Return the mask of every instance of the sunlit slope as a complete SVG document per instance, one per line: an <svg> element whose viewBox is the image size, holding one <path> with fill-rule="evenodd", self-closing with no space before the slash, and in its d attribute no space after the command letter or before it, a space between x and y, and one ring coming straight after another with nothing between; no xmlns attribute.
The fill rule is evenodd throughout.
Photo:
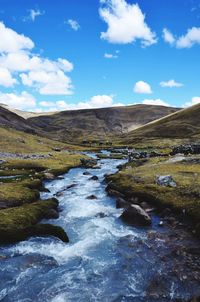
<svg viewBox="0 0 200 302"><path fill-rule="evenodd" d="M156 140L161 139L184 139L196 141L196 140L200 139L200 104L181 110L175 113L165 117L153 122L151 122L129 133L122 136L122 141L125 143L132 143L137 142L140 140L144 141L151 139L151 140L156 139Z"/></svg>

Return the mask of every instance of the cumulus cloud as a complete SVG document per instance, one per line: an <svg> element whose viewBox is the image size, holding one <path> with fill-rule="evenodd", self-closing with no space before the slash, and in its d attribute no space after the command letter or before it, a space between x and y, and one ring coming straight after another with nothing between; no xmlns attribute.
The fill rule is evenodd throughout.
<svg viewBox="0 0 200 302"><path fill-rule="evenodd" d="M76 20L70 19L67 21L67 23L74 31L78 31L80 29L80 25L79 24Z"/></svg>
<svg viewBox="0 0 200 302"><path fill-rule="evenodd" d="M21 94L7 93L0 93L0 103L2 103L16 109L21 109L30 110L30 109L35 107L36 105L36 101L34 97L30 94L25 91L24 90Z"/></svg>
<svg viewBox="0 0 200 302"><path fill-rule="evenodd" d="M160 82L160 86L163 87L167 87L171 88L175 87L178 88L183 86L183 84L181 83L176 82L176 81L172 79L168 81L164 81Z"/></svg>
<svg viewBox="0 0 200 302"><path fill-rule="evenodd" d="M18 81L11 76L13 75L18 76L23 85L35 88L39 93L49 95L69 95L73 93L73 88L70 77L65 73L73 71L73 64L64 58L59 58L56 60L47 59L33 53L32 50L34 43L28 38L23 35L20 35L11 29L8 28L0 21L0 35L3 37L0 41L0 85L10 87ZM4 73L5 78L1 77Z"/></svg>
<svg viewBox="0 0 200 302"><path fill-rule="evenodd" d="M56 61L51 60L34 55L28 52L22 51L18 52L13 52L6 54L2 54L0 57L0 66L8 69L11 71L16 71L18 72L34 70L34 71L39 70L44 70L48 72L52 72L56 71L60 69L66 72L71 72L73 69L73 64L67 60L65 59L58 58L58 60Z"/></svg>
<svg viewBox="0 0 200 302"><path fill-rule="evenodd" d="M200 44L200 28L194 27L190 29L188 29L187 33L179 38L176 43L177 48L190 48L194 45L196 44Z"/></svg>
<svg viewBox="0 0 200 302"><path fill-rule="evenodd" d="M175 37L169 30L165 28L163 31L163 37L165 41L166 42L172 45L173 45L177 46L175 47L180 49L183 48L190 48L194 46L196 44L200 44L200 27L195 27L188 29L186 34L179 37Z"/></svg>
<svg viewBox="0 0 200 302"><path fill-rule="evenodd" d="M124 106L124 104L114 102L114 97L111 95L97 95L92 97L90 97L92 98L86 101L80 102L76 104L68 104L66 101L62 100L54 102L44 102L46 101L40 102L40 106L45 107L45 109L41 111L52 111L71 110L84 109L101 108L116 107L120 106Z"/></svg>
<svg viewBox="0 0 200 302"><path fill-rule="evenodd" d="M187 107L192 106L198 104L200 104L200 97L194 97L190 100L192 101L186 102L183 106L183 107Z"/></svg>
<svg viewBox="0 0 200 302"><path fill-rule="evenodd" d="M106 32L101 32L101 39L106 40L111 43L122 44L126 44L134 42L137 40L141 40L142 46L149 46L157 42L155 33L151 31L151 30L145 21L145 16L142 12L138 4L129 4L124 0L101 0L100 2L102 6L99 10L100 17L107 23L108 27Z"/></svg>
<svg viewBox="0 0 200 302"><path fill-rule="evenodd" d="M23 73L20 76L23 84L30 87L34 87L38 90L40 94L45 95L70 95L73 93L72 90L73 87L71 83L71 79L65 75L63 71L59 70L54 72L48 72L44 70L39 70L37 71L31 71L27 74Z"/></svg>
<svg viewBox="0 0 200 302"><path fill-rule="evenodd" d="M171 32L166 28L164 28L163 31L163 37L164 41L172 45L175 43L175 38Z"/></svg>
<svg viewBox="0 0 200 302"><path fill-rule="evenodd" d="M164 101L160 99L146 99L142 101L142 104L151 105L166 106L168 107L171 106L171 105Z"/></svg>
<svg viewBox="0 0 200 302"><path fill-rule="evenodd" d="M151 86L147 83L143 81L140 81L136 82L136 83L134 87L134 92L140 94L151 94L152 92Z"/></svg>
<svg viewBox="0 0 200 302"><path fill-rule="evenodd" d="M17 52L21 50L27 49L29 50L33 48L34 47L34 43L33 42L30 38L26 37L22 34L18 34L18 33L11 29L6 27L3 22L0 22L0 38L1 36L0 43L0 52L2 53Z"/></svg>
<svg viewBox="0 0 200 302"><path fill-rule="evenodd" d="M10 71L5 68L1 68L0 66L0 85L4 86L5 87L12 87L13 85L17 83L16 79L13 78L10 72Z"/></svg>

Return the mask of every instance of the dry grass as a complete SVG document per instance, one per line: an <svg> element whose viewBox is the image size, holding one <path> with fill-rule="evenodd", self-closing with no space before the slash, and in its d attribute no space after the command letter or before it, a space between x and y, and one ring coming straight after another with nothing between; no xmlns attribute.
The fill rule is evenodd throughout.
<svg viewBox="0 0 200 302"><path fill-rule="evenodd" d="M162 207L170 207L179 212L184 209L189 216L197 223L200 219L200 164L180 162L171 163L163 159L151 159L141 166L128 165L125 169L115 175L108 178L113 181L112 186L120 191L129 195L137 196L143 200L147 201L152 201ZM175 188L156 185L156 179L157 175L171 175L177 184Z"/></svg>

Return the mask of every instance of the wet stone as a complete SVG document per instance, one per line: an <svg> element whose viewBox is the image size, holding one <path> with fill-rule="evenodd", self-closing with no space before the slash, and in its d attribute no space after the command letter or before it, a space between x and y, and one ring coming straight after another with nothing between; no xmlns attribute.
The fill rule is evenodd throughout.
<svg viewBox="0 0 200 302"><path fill-rule="evenodd" d="M91 177L90 180L98 181L96 180L100 179L95 175Z"/></svg>
<svg viewBox="0 0 200 302"><path fill-rule="evenodd" d="M91 195L86 198L92 200L97 199L96 195Z"/></svg>

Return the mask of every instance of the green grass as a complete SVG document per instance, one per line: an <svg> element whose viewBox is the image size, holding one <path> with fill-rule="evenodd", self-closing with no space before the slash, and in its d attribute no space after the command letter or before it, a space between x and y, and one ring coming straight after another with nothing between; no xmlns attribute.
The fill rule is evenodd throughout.
<svg viewBox="0 0 200 302"><path fill-rule="evenodd" d="M68 150L80 150L85 149L78 146L76 146L72 145L43 137L36 135L29 134L27 133L10 128L6 128L0 127L0 148L1 152L20 153L33 153L50 152L55 148L65 149Z"/></svg>
<svg viewBox="0 0 200 302"><path fill-rule="evenodd" d="M200 165L192 163L188 164L183 162L177 162L173 163L167 161L162 158L154 158L144 162L142 166L126 165L125 169L114 175L108 176L109 185L112 188L130 197L133 196L137 196L140 200L153 202L159 207L169 207L178 212L185 210L187 215L193 220L194 224L197 224L200 220ZM171 175L177 184L175 188L156 185L156 179L157 175Z"/></svg>
<svg viewBox="0 0 200 302"><path fill-rule="evenodd" d="M45 173L48 172L56 176L66 172L71 168L79 166L81 164L80 159L84 157L82 154L69 154L63 151L64 152L53 152L51 157L39 159L6 159L6 163L1 166L1 175L22 175L22 177L18 177L15 179L0 180L0 208L7 208L0 210L0 243L7 243L25 239L26 238L31 235L54 235L66 242L68 241L67 235L65 233L62 228L50 225L34 225L44 217L47 211L55 206L55 201L43 202L38 202L39 196L39 190L43 189L42 186L42 181L45 177Z"/></svg>
<svg viewBox="0 0 200 302"><path fill-rule="evenodd" d="M22 178L6 180L0 184L0 202L8 206L17 206L22 204L31 202L37 200L39 195L38 190L41 186L41 181L39 180L44 178L44 170L54 174L55 176L67 172L69 169L80 165L80 159L85 156L78 154L68 154L64 152L54 152L51 157L43 159L33 160L11 159L7 159L7 162L3 166L4 172L11 175L13 172L19 174L19 175L24 174L24 177Z"/></svg>
<svg viewBox="0 0 200 302"><path fill-rule="evenodd" d="M67 236L62 228L56 226L50 225L36 225L48 212L49 210L57 208L58 204L57 200L53 199L44 201L38 201L34 203L15 208L7 209L0 212L1 217L0 222L0 243L2 244L24 240L28 237L32 235L52 235L56 236L67 243L68 239Z"/></svg>
<svg viewBox="0 0 200 302"><path fill-rule="evenodd" d="M160 119L156 121L151 122L139 128L124 135L121 139L121 143L125 144L124 143L136 145L140 145L161 146L170 146L180 144L186 142L195 142L200 139L200 125L199 121L200 111L200 104L182 110Z"/></svg>

